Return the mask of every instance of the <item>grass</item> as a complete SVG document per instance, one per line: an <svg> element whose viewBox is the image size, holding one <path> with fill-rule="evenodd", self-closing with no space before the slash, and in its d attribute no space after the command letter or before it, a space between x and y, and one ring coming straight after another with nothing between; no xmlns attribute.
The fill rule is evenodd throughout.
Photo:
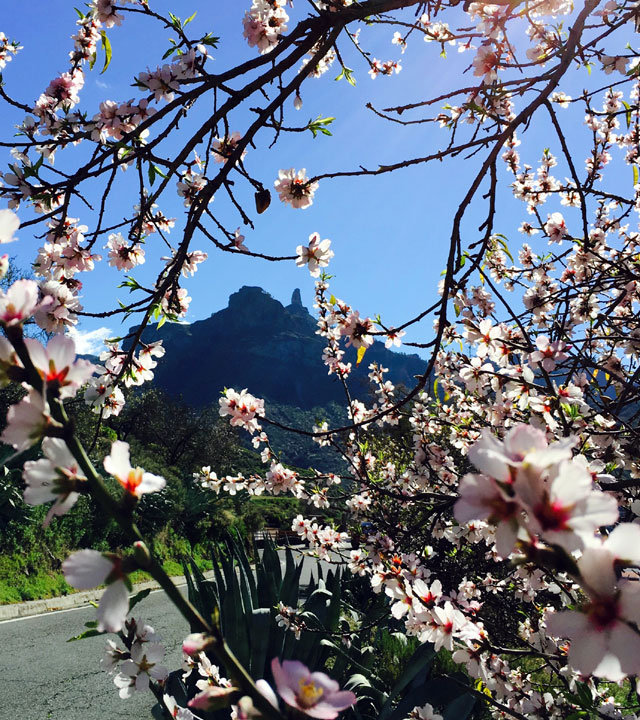
<svg viewBox="0 0 640 720"><path fill-rule="evenodd" d="M48 599L71 594L77 591L67 584L61 570L42 569L30 570L23 557L16 555L11 556L0 556L0 605L13 604L31 600ZM174 559L168 558L163 561L163 569L171 576L178 576L183 574L182 564ZM198 553L194 558L197 564L203 571L211 569L212 565L210 559ZM141 583L152 579L148 573L139 570L130 575L132 583Z"/></svg>

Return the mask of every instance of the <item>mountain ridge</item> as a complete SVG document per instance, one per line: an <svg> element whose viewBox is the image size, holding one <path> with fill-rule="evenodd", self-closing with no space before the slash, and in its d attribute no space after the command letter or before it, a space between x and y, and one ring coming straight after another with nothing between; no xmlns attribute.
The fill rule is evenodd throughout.
<svg viewBox="0 0 640 720"><path fill-rule="evenodd" d="M285 306L260 287L244 286L229 297L228 307L211 314L209 318L189 324L165 324L159 329L155 326L147 327L140 338L147 343L161 339L167 352L155 369L154 385L194 406L204 406L216 401L224 387L247 388L253 394L274 402L306 409L344 401L344 390L336 375L329 375L321 358L325 340L316 334L316 321L304 306L298 289L293 291L290 304ZM389 369L388 377L396 384L413 385L415 376L424 372L424 362L418 355L393 352L384 347L383 343L376 341L369 348L361 365L356 368L356 351L352 348L346 348L345 360L355 367L349 380L352 397L363 400L369 398L368 365L375 361Z"/></svg>

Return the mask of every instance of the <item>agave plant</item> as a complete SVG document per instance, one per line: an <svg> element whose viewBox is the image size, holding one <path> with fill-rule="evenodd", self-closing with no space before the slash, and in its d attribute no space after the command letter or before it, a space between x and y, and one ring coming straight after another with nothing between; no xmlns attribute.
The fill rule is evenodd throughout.
<svg viewBox="0 0 640 720"><path fill-rule="evenodd" d="M358 582L338 566L325 572L319 562L308 584L303 587L301 580L304 557L296 561L290 548L285 548L284 569L274 543L267 539L261 556L255 547L255 562L252 567L241 540L230 536L213 554L214 578L207 580L193 561L185 562L184 567L190 600L203 616L215 619L228 646L254 678L272 680L270 665L272 658L298 660L312 670L326 672L344 688L356 693L358 704L344 713L344 717L362 720L404 720L415 707L430 703L443 709L444 720L466 720L473 712L475 698L464 690L465 677L446 679L434 676L432 665L437 655L431 644L421 644L403 663L403 668L391 686L380 677L377 663L381 642L386 632L381 619L388 616L383 596L376 596L375 606L368 609L367 628L376 627L370 641L363 642L355 623L360 615L354 605L353 584ZM184 682L182 671L175 671L167 680L167 691L183 706L196 694L194 674ZM299 632L298 636L278 621L281 605L296 609ZM202 714L206 720L220 720L229 718L229 709ZM351 641L348 647L342 643L342 637L348 635ZM153 715L163 718L158 705ZM382 624L376 628L378 616Z"/></svg>

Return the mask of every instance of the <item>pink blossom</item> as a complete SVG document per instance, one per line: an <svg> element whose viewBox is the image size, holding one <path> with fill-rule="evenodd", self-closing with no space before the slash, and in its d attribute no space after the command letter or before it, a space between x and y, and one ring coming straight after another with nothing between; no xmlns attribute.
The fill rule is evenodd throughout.
<svg viewBox="0 0 640 720"><path fill-rule="evenodd" d="M163 313L168 317L177 319L183 317L187 314L189 305L192 299L185 288L178 288L169 288L162 298L160 305Z"/></svg>
<svg viewBox="0 0 640 720"><path fill-rule="evenodd" d="M547 222L544 227L546 233L549 239L550 244L554 242L561 245L564 237L568 235L568 230L566 226L565 221L561 213L555 212L549 215L548 216Z"/></svg>
<svg viewBox="0 0 640 720"><path fill-rule="evenodd" d="M228 162L229 157L235 150L240 140L242 140L242 135L238 131L230 133L231 135L220 138L216 138L213 143L211 152L216 163L224 163ZM245 148L241 154L239 160L242 161L246 155L247 152Z"/></svg>
<svg viewBox="0 0 640 720"><path fill-rule="evenodd" d="M570 438L548 445L545 435L541 430L520 423L506 434L502 443L488 430L484 430L479 439L469 450L469 458L478 470L502 482L512 482L518 469L525 463L538 467L546 467L571 457L571 449L576 443L576 438Z"/></svg>
<svg viewBox="0 0 640 720"><path fill-rule="evenodd" d="M369 334L373 329L373 322L368 318L361 318L358 311L350 313L340 328L341 335L347 337L347 347L352 346L355 348L368 347L373 344L373 337Z"/></svg>
<svg viewBox="0 0 640 720"><path fill-rule="evenodd" d="M576 670L585 675L594 675L618 682L626 676L640 672L640 635L629 627L627 622L640 623L640 588L637 582L616 578L616 565L640 564L640 526L626 523L617 527L607 539L586 548L578 562L581 583L589 598L581 609L561 612L551 616L547 622L548 632L556 636L570 638L569 662Z"/></svg>
<svg viewBox="0 0 640 720"><path fill-rule="evenodd" d="M594 489L591 474L582 463L571 460L564 460L552 468L549 473L518 473L513 486L518 498L523 504L527 512L526 525L531 532L538 534L550 543L561 545L570 551L577 549L591 538L599 527L614 524L618 517L618 504L614 496Z"/></svg>
<svg viewBox="0 0 640 720"><path fill-rule="evenodd" d="M473 520L484 520L497 525L496 540L496 548L501 557L507 557L514 549L518 531L518 517L521 511L521 507L516 498L508 495L499 485L495 479L483 475L467 474L462 478L459 488L460 498L454 506L454 516L459 523L463 523Z"/></svg>
<svg viewBox="0 0 640 720"><path fill-rule="evenodd" d="M233 687L226 687L208 684L207 687L188 702L188 706L197 710L201 710L208 711L214 709L221 701L224 702L225 698L237 692L237 688ZM259 680L256 685L260 682Z"/></svg>
<svg viewBox="0 0 640 720"><path fill-rule="evenodd" d="M406 332L403 330L397 330L394 328L390 328L386 336L385 344L385 348L390 348L393 346L399 347L403 344L401 338L405 336Z"/></svg>
<svg viewBox="0 0 640 720"><path fill-rule="evenodd" d="M281 201L289 204L294 208L304 209L310 206L313 202L313 198L318 186L318 182L308 182L305 168L297 171L293 168L286 170L280 170L278 177L274 184Z"/></svg>
<svg viewBox="0 0 640 720"><path fill-rule="evenodd" d="M356 696L348 691L340 691L338 683L321 672L310 672L308 668L299 661L284 661L281 665L279 659L273 658L271 668L278 693L284 702L306 715L323 720L331 720L337 717L340 712L355 704Z"/></svg>
<svg viewBox="0 0 640 720"><path fill-rule="evenodd" d="M207 646L212 642L212 638L202 633L190 633L185 639L182 644L182 649L184 653L191 656L195 656L206 649Z"/></svg>
<svg viewBox="0 0 640 720"><path fill-rule="evenodd" d="M116 12L113 0L95 0L95 5L98 19L106 28L110 28L116 25L120 26L123 20L123 16Z"/></svg>
<svg viewBox="0 0 640 720"><path fill-rule="evenodd" d="M232 241L235 248L239 251L244 252L248 252L248 248L244 244L245 236L240 233L240 228L238 227L234 233L234 237Z"/></svg>
<svg viewBox="0 0 640 720"><path fill-rule="evenodd" d="M43 297L42 303L36 309L34 319L39 326L46 331L59 333L76 324L77 320L76 312L83 309L76 295L67 285L52 279L40 285L40 291Z"/></svg>
<svg viewBox="0 0 640 720"><path fill-rule="evenodd" d="M6 293L0 290L0 322L6 326L13 326L21 323L33 315L38 308L38 284L31 280L19 280L12 284Z"/></svg>
<svg viewBox="0 0 640 720"><path fill-rule="evenodd" d="M489 84L497 79L497 71L499 64L499 58L495 50L493 45L486 44L481 46L478 50L472 64L474 68L474 75L482 77L485 84Z"/></svg>
<svg viewBox="0 0 640 720"><path fill-rule="evenodd" d="M84 397L86 403L93 406L93 411L97 413L102 413L104 418L118 415L125 403L124 395L118 387L114 387L110 380L110 376L104 373L96 378L92 378L85 392Z"/></svg>
<svg viewBox="0 0 640 720"><path fill-rule="evenodd" d="M244 389L239 393L232 389L227 389L224 394L219 400L219 414L223 417L227 415L231 417L230 424L234 426L239 426L243 427L252 434L257 430L261 429L259 424L257 418L264 415L264 401L253 396Z"/></svg>
<svg viewBox="0 0 640 720"><path fill-rule="evenodd" d="M530 354L529 358L529 362L534 368L541 364L543 369L549 372L553 371L556 367L557 363L561 362L569 356L563 351L570 348L564 342L559 340L551 343L547 336L539 335L536 338L536 345L538 349Z"/></svg>
<svg viewBox="0 0 640 720"><path fill-rule="evenodd" d="M244 36L251 47L257 47L260 53L264 54L270 51L277 45L280 36L287 31L287 23L289 18L280 1L272 2L265 0L253 0L252 8L243 17Z"/></svg>
<svg viewBox="0 0 640 720"><path fill-rule="evenodd" d="M266 484L267 488L272 494L277 495L283 492L294 491L301 482L296 472L283 467L281 463L273 463L266 475Z"/></svg>
<svg viewBox="0 0 640 720"><path fill-rule="evenodd" d="M163 696L163 701L166 708L169 713L170 717L176 720L197 720L197 719L190 710L179 706L173 697L165 693Z"/></svg>
<svg viewBox="0 0 640 720"><path fill-rule="evenodd" d="M145 253L143 248L138 244L129 245L119 233L109 235L107 243L104 247L109 249L108 257L109 259L109 265L115 267L119 270L128 270L145 262Z"/></svg>

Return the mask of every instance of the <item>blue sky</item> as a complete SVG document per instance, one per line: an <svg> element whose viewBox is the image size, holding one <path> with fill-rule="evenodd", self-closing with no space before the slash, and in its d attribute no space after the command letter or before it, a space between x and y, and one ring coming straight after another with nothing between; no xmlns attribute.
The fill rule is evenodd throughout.
<svg viewBox="0 0 640 720"><path fill-rule="evenodd" d="M249 249L288 256L315 231L331 239L336 256L331 263L332 291L366 315L380 314L388 326L398 325L435 300L437 284L445 263L452 216L483 156L415 167L374 178L338 179L321 182L312 207L297 211L281 204L274 192L272 205L263 216L253 216L257 229L243 229ZM357 87L333 80L340 70L336 64L319 80L307 80L302 95L304 106L298 113L290 106L285 123L299 126L318 116L335 116L330 137L311 138L310 132L286 135L270 150L271 130L258 135L258 150L249 149L245 164L271 190L279 168L306 167L308 175L382 165L434 152L448 143L449 133L433 124L405 127L376 118L364 107L368 101L381 108L441 94L461 81L461 74L473 57L451 50L446 60L439 57L440 47L415 39L403 56L391 41L393 27L362 29L362 43L379 59L402 59L403 71L392 78L369 79L366 66L344 39L339 46L347 64L356 70ZM0 22L0 29L25 47L3 72L7 92L26 103L35 100L54 76L65 70L76 16L72 2L59 2L53 14L50 1L30 0L28 6L13 0L4 0L3 9L10 10ZM272 263L216 251L205 238L195 238L191 248L209 251L209 259L194 277L183 282L193 300L187 320L193 322L225 307L229 295L243 285L259 285L287 305L293 289L299 286L305 306L313 303L313 279L292 262ZM113 61L105 74L99 74L103 59L99 57L93 72L88 73L80 107L92 116L103 99L121 101L142 96L131 84L134 74L158 64L172 34L128 14L123 25L107 31L113 48ZM241 19L248 2L155 1L150 4L158 11L169 9L184 18L198 10L190 29L193 36L209 31L223 38L212 65L216 72L256 55L242 37ZM126 289L115 290L122 276L102 261L100 269L84 278L83 301L86 310L96 311L115 306L115 298L129 299ZM523 239L515 230L525 217L523 206L504 191L511 178L501 166L498 174L503 185L495 230L511 238L515 250ZM116 221L131 210L130 178L120 175L121 188L112 195L107 214ZM24 267L32 262L40 243L28 228L10 249ZM154 236L147 244L148 263L132 274L144 284L155 277L166 248L153 249ZM533 142L522 158L535 165L550 133L541 121L527 132ZM108 320L83 319L79 329L94 339L107 327L111 336L124 333L116 317ZM184 209L171 184L160 209L179 220L172 236L175 243L184 219ZM211 207L233 229L242 222L221 191ZM464 224L466 242L478 239L477 225L485 217L482 202ZM242 132L254 116L243 109L230 118L230 129ZM3 112L0 123L5 140L23 114ZM431 320L409 331L406 340L429 340ZM254 192L238 183L239 196L251 210ZM300 1L290 13L290 27L307 11ZM71 214L89 222L84 207L76 205ZM202 121L208 109L196 107L193 123ZM65 168L65 155L73 156L73 151L56 159L56 167ZM463 82L471 86L477 79L467 73ZM571 121L582 126L581 112ZM189 125L189 121L182 123L183 136Z"/></svg>

